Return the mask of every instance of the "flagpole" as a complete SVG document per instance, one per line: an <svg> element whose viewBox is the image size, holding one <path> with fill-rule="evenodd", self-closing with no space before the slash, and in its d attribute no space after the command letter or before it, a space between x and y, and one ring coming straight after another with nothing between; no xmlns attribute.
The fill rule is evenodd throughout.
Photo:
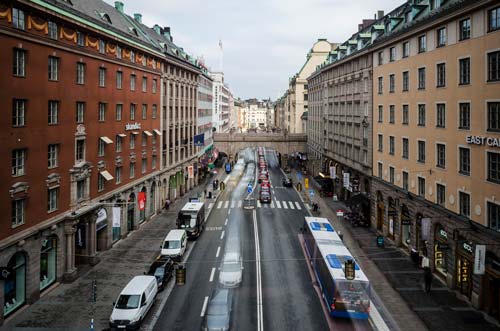
<svg viewBox="0 0 500 331"><path fill-rule="evenodd" d="M219 52L220 50L219 59L219 68L220 72L223 72L223 53L222 40L219 40Z"/></svg>

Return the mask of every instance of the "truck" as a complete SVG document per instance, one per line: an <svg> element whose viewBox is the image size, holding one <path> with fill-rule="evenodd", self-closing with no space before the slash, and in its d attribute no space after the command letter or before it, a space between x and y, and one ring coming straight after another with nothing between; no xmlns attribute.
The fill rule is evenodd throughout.
<svg viewBox="0 0 500 331"><path fill-rule="evenodd" d="M187 231L188 238L193 239L199 237L204 229L205 225L205 206L203 202L189 202L179 211L176 223L178 229L183 229Z"/></svg>

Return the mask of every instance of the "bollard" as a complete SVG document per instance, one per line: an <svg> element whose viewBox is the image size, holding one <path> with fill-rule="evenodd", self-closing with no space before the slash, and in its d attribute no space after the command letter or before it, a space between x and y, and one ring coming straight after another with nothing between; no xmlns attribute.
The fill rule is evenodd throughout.
<svg viewBox="0 0 500 331"><path fill-rule="evenodd" d="M183 285L185 284L186 276L186 270L184 266L180 264L178 264L176 270L176 284L179 285Z"/></svg>

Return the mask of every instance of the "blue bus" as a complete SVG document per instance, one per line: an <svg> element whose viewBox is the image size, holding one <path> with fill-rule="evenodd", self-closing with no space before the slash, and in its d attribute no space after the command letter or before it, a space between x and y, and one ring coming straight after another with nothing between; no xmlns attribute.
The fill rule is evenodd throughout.
<svg viewBox="0 0 500 331"><path fill-rule="evenodd" d="M355 277L351 280L347 280L344 269L346 260L354 260L348 249L344 245L342 241L333 227L326 218L305 217L304 230L304 238L306 251L323 295L323 299L332 317L359 319L368 319L370 310L370 285L369 281L357 263L354 263L355 267Z"/></svg>
<svg viewBox="0 0 500 331"><path fill-rule="evenodd" d="M225 166L225 170L228 175L231 171L231 164L230 162L226 162Z"/></svg>

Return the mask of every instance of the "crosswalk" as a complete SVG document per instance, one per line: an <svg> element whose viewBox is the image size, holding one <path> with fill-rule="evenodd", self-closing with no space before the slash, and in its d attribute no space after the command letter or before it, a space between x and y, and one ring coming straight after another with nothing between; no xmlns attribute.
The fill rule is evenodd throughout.
<svg viewBox="0 0 500 331"><path fill-rule="evenodd" d="M261 204L260 200L256 200L256 204L257 208L285 209L288 210L302 210L303 207L301 205L298 201L287 201L283 200L283 201L272 199L270 204L262 203ZM217 209L225 209L242 208L243 202L242 200L228 200L224 201L218 201L215 206L212 202L209 207L209 209L213 207Z"/></svg>

